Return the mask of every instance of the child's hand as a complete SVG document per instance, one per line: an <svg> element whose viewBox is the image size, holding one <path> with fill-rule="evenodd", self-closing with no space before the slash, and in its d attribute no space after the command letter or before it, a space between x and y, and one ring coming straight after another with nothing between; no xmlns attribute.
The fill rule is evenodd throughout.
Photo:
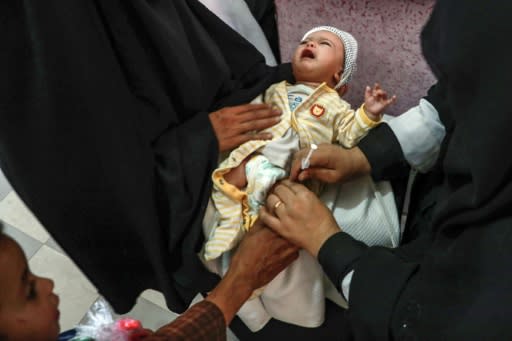
<svg viewBox="0 0 512 341"><path fill-rule="evenodd" d="M367 86L365 90L365 103L364 107L365 111L369 118L375 121L380 120L382 114L385 109L397 99L395 95L388 99L387 93L382 89L378 83L375 83L373 89Z"/></svg>

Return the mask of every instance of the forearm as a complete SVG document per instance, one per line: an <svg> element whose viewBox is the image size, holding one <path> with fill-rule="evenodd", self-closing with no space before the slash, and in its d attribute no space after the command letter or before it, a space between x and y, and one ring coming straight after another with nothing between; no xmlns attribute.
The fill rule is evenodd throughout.
<svg viewBox="0 0 512 341"><path fill-rule="evenodd" d="M226 340L226 328L232 320L238 311L251 295L253 291L250 280L235 270L230 269L225 276L203 301L191 307L174 321L161 328L151 335L141 339L145 341L174 340L194 340L198 341L207 340Z"/></svg>
<svg viewBox="0 0 512 341"><path fill-rule="evenodd" d="M350 149L352 156L351 160L350 158L353 177L365 175L368 175L372 173L372 166L367 157L361 149L357 147Z"/></svg>
<svg viewBox="0 0 512 341"><path fill-rule="evenodd" d="M244 281L233 275L228 271L226 275L217 286L210 293L206 298L206 300L214 304L222 311L226 325L230 323L242 305L245 303L252 293L251 287Z"/></svg>
<svg viewBox="0 0 512 341"><path fill-rule="evenodd" d="M353 270L353 265L364 253L368 247L363 243L356 240L344 232L339 232L330 236L321 246L318 253L318 261L322 266L326 274L339 290L342 281L346 274Z"/></svg>
<svg viewBox="0 0 512 341"><path fill-rule="evenodd" d="M407 176L410 168L408 163L404 156L399 142L393 132L387 124L382 124L371 130L368 134L358 145L358 147L368 162L368 167L374 180L388 180Z"/></svg>
<svg viewBox="0 0 512 341"><path fill-rule="evenodd" d="M327 275L339 291L341 291L342 283L346 275L353 271L350 286L350 304L349 309L350 313L358 322L359 327L364 326L364 333L371 339L379 339L388 334L390 317L404 287L418 267L418 263L405 261L392 250L382 247L369 247L353 238L344 232L340 232L327 240L321 248L318 255L318 260Z"/></svg>
<svg viewBox="0 0 512 341"><path fill-rule="evenodd" d="M361 176L370 175L372 171L372 166L363 151L357 146L349 149L345 149L344 147L338 147L335 153L341 153L342 158L336 158L334 155L333 159L334 169L338 169L342 170L339 175L337 182L342 183L353 179Z"/></svg>
<svg viewBox="0 0 512 341"><path fill-rule="evenodd" d="M181 315L175 320L157 330L155 333L148 332L136 337L132 337L131 341L154 341L177 340L200 341L222 341L226 340L226 325L221 310L213 303L206 300L194 305Z"/></svg>

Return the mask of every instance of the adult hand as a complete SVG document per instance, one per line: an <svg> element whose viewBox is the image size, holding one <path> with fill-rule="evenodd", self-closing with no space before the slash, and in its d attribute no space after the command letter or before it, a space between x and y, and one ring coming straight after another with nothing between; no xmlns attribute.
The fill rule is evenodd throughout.
<svg viewBox="0 0 512 341"><path fill-rule="evenodd" d="M322 144L311 154L310 165L308 169L301 170L301 160L309 153L309 148L303 149L295 153L290 172L290 180L295 181L304 181L308 179L316 179L328 183L333 183L344 182L360 175L370 174L371 167L366 157L358 147L346 149L338 145L328 144Z"/></svg>
<svg viewBox="0 0 512 341"><path fill-rule="evenodd" d="M217 287L208 295L207 299L216 304L223 313L228 325L236 313L243 304L249 298L253 291L267 284L298 257L298 247L287 241L271 230L265 227L259 219L242 240L232 260L228 271Z"/></svg>
<svg viewBox="0 0 512 341"><path fill-rule="evenodd" d="M252 140L265 140L273 138L271 134L260 132L263 129L271 127L280 121L281 110L271 108L268 104L249 104L223 108L208 115L219 144L219 150L223 152L237 147L243 143Z"/></svg>
<svg viewBox="0 0 512 341"><path fill-rule="evenodd" d="M267 284L278 274L298 257L298 247L281 237L276 233L266 227L260 219L253 226L243 239L234 256L231 262L228 274L244 279L244 283L250 287L251 292Z"/></svg>
<svg viewBox="0 0 512 341"><path fill-rule="evenodd" d="M260 210L260 218L266 225L286 239L308 251L312 255L316 257L323 243L332 235L339 232L340 229L331 213L328 209L318 198L315 194L302 185L288 180L284 180L277 185L267 199L266 206Z"/></svg>

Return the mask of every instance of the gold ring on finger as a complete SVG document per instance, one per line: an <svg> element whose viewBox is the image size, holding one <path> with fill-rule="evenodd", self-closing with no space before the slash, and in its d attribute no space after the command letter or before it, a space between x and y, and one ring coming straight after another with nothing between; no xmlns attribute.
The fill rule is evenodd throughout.
<svg viewBox="0 0 512 341"><path fill-rule="evenodd" d="M280 200L279 200L275 203L274 207L274 211L277 210L278 207L284 203Z"/></svg>

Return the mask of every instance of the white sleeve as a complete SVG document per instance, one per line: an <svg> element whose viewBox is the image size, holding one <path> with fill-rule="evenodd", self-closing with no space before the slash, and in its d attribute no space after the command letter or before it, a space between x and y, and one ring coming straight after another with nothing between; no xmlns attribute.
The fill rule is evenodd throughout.
<svg viewBox="0 0 512 341"><path fill-rule="evenodd" d="M341 286L342 293L348 304L349 301L349 294L351 281L354 273L354 270L352 270L344 277L342 281Z"/></svg>
<svg viewBox="0 0 512 341"><path fill-rule="evenodd" d="M269 44L260 26L250 11L250 10L244 0L200 0L207 8L257 48L260 53L264 55L267 65L272 66L278 65Z"/></svg>
<svg viewBox="0 0 512 341"><path fill-rule="evenodd" d="M420 172L427 172L435 163L438 157L442 140L445 136L445 127L441 122L437 111L431 103L424 99L421 99L418 106L412 108L406 112L399 116L391 119L387 122L399 142L405 157L411 166Z"/></svg>

